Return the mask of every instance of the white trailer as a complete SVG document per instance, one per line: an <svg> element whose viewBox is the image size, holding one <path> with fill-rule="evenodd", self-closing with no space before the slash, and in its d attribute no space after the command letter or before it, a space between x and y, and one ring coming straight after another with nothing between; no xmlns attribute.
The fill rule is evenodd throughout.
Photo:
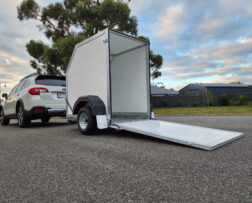
<svg viewBox="0 0 252 203"><path fill-rule="evenodd" d="M151 109L150 98L150 71L149 48L149 43L145 41L110 29L106 29L76 45L68 67L66 76L67 84L67 120L72 121L77 120L79 129L82 134L92 134L96 128L100 129L111 128L121 129L139 133L154 137L199 148L207 150L211 150L241 137L242 133L193 126L155 120Z"/></svg>

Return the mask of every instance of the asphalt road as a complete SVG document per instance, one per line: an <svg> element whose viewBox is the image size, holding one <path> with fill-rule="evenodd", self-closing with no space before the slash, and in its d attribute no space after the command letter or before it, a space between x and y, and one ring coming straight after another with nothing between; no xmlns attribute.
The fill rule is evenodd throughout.
<svg viewBox="0 0 252 203"><path fill-rule="evenodd" d="M174 202L251 202L252 198L252 117L216 117L178 116L176 117L163 117L159 119L171 121L245 132L244 137L211 152L188 147L132 133L109 130L101 131L93 136L84 136L80 134L75 124L69 125L63 120L54 120L46 126L36 122L28 129L20 129L15 122L8 126L0 127L0 202L79 202Z"/></svg>

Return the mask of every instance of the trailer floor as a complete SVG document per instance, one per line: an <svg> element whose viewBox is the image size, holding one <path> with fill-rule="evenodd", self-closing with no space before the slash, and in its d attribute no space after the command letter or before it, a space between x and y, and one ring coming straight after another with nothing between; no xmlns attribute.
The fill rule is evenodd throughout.
<svg viewBox="0 0 252 203"><path fill-rule="evenodd" d="M244 137L211 152L184 146L138 134L121 131L106 130L100 132L93 136L81 136L76 125L69 125L65 120L57 119L46 125L35 123L28 129L20 129L14 121L10 126L0 127L0 202L33 202L37 201L46 202L120 202L124 201L161 202L251 202L252 196L252 181L251 177L252 167L252 116L176 116L158 118L163 120L226 130L244 132Z"/></svg>

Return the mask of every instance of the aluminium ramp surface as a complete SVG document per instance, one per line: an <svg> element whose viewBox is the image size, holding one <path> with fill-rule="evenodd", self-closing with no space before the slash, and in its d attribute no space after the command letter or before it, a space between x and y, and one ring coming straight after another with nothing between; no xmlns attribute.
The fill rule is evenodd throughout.
<svg viewBox="0 0 252 203"><path fill-rule="evenodd" d="M243 135L243 133L209 128L182 124L156 120L137 120L133 121L127 121L115 122L121 129L129 131L147 135L153 137L159 138L165 140L191 146L193 147L200 148L206 150L212 150L223 145L239 138Z"/></svg>

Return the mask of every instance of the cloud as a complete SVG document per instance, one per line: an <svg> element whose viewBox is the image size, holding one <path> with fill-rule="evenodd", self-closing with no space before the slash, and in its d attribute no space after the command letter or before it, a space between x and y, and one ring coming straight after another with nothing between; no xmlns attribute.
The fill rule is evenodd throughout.
<svg viewBox="0 0 252 203"><path fill-rule="evenodd" d="M146 3L146 0L134 0L129 3L130 7L131 8L134 15L138 15L137 16L146 14L147 11L148 13L148 15L152 15L158 12L163 9L163 8L167 6L168 2L169 1L157 0L148 0L148 3Z"/></svg>
<svg viewBox="0 0 252 203"><path fill-rule="evenodd" d="M170 57L168 57L165 65L166 67L161 70L165 78L170 81L186 81L190 82L194 81L203 82L211 82L222 81L222 83L227 82L234 81L238 80L244 83L252 83L252 37L230 42L220 42L214 45L206 45L199 48L193 49L180 55L176 54ZM216 79L211 79L214 77Z"/></svg>
<svg viewBox="0 0 252 203"><path fill-rule="evenodd" d="M13 88L25 75L29 74L30 70L28 69L29 65L29 61L19 57L11 55L5 52L0 50L0 83L3 83L7 85L7 88L5 88L5 91L10 92L11 88Z"/></svg>
<svg viewBox="0 0 252 203"><path fill-rule="evenodd" d="M217 0L213 1L191 0L173 0L165 1L157 0L148 5L145 0L136 0L136 4L131 8L139 13L140 17L147 15L150 13L154 14L153 20L144 26L155 28L154 35L151 39L155 42L154 48L156 52L160 51L164 58L164 64L161 70L163 76L158 81L163 82L166 86L175 87L180 87L184 84L196 82L228 82L236 80L246 83L252 83L252 0Z"/></svg>
<svg viewBox="0 0 252 203"><path fill-rule="evenodd" d="M26 51L25 45L31 39L47 41L43 34L39 32L35 21L28 21L20 22L17 17L17 7L21 2L21 0L1 0L0 3L1 12L0 15L0 55L0 82L7 83L7 87L5 90L9 92L14 85L18 83L21 78L35 71L30 67L29 61L31 58ZM47 2L43 0L40 2L44 4Z"/></svg>
<svg viewBox="0 0 252 203"><path fill-rule="evenodd" d="M209 76L212 75L220 75L224 73L227 73L228 69L227 67L219 67L221 68L212 69L204 71L196 72L182 74L177 76L177 78L183 79L186 78L192 78L201 77L205 75Z"/></svg>
<svg viewBox="0 0 252 203"><path fill-rule="evenodd" d="M245 83L252 83L252 0L216 0L212 1L192 0L171 0L167 1L161 0L134 0L129 3L134 15L138 16L140 27L139 34L149 36L151 40L151 47L155 53L159 53L163 55L164 59L164 64L162 69L163 77L157 80L170 87L178 88L188 83L199 82L227 82L239 80ZM7 86L11 87L19 81L24 76L34 71L29 64L30 57L25 50L25 44L31 39L45 41L49 43L42 33L40 33L34 21L28 21L20 22L17 18L17 13L16 8L22 0L0 0L0 7L1 8L0 19L0 82L8 82ZM56 0L43 0L38 1L41 5L45 5Z"/></svg>
<svg viewBox="0 0 252 203"><path fill-rule="evenodd" d="M183 4L177 4L175 5L169 6L161 16L159 17L156 30L157 30L157 36L161 38L167 39L172 38L178 34L181 30L181 22L183 19L184 15L183 8Z"/></svg>
<svg viewBox="0 0 252 203"><path fill-rule="evenodd" d="M250 0L243 0L239 1L231 0L221 0L211 1L193 0L185 1L167 1L166 6L162 5L163 7L158 11L159 15L156 24L158 28L156 32L157 37L161 37L165 41L170 42L175 39L177 47L193 46L197 45L198 42L205 42L209 40L232 40L239 37L243 34L251 34L252 28L247 27L252 25L252 16L251 14L252 4Z"/></svg>
<svg viewBox="0 0 252 203"><path fill-rule="evenodd" d="M226 77L220 76L216 78L217 79L207 81L207 83L230 83L235 81L239 81L240 78L236 76L230 76Z"/></svg>
<svg viewBox="0 0 252 203"><path fill-rule="evenodd" d="M221 59L230 57L235 56L244 56L248 55L252 53L252 37L248 38L233 42L227 42L219 43L216 47L215 45L214 50L209 50L212 51L212 56L216 57Z"/></svg>

